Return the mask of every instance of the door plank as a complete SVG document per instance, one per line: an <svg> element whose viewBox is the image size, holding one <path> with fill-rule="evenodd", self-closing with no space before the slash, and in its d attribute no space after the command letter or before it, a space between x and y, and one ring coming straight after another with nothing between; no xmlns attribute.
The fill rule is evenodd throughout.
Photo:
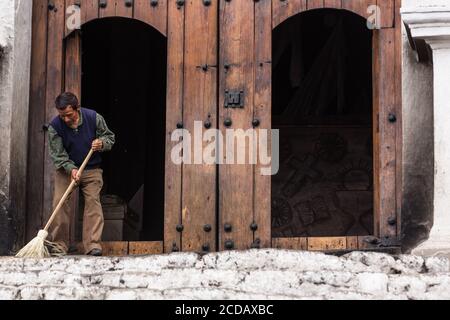
<svg viewBox="0 0 450 320"><path fill-rule="evenodd" d="M132 18L133 16L133 4L135 0L116 0L116 9L115 16L118 17ZM127 3L131 3L131 5L127 7Z"/></svg>
<svg viewBox="0 0 450 320"><path fill-rule="evenodd" d="M307 0L288 0L284 1L276 0L272 0L273 12L273 17L272 28L274 28L284 21L290 17L303 11L307 10Z"/></svg>
<svg viewBox="0 0 450 320"><path fill-rule="evenodd" d="M393 123L389 121L389 115L396 113L395 97L395 29L383 29L374 31L374 49L375 68L374 79L375 103L374 108L378 113L378 125L379 129L377 133L378 153L374 156L378 170L378 175L375 175L376 184L378 185L378 191L376 194L375 202L380 204L375 214L379 219L377 225L380 227L376 235L383 236L396 236L396 226L388 224L389 218L396 216L396 130L397 122Z"/></svg>
<svg viewBox="0 0 450 320"><path fill-rule="evenodd" d="M271 102L272 62L272 27L271 4L271 0L263 0L255 3L255 77L254 100L254 118L260 121L259 129L264 129L270 131L272 125ZM255 167L254 194L255 221L258 227L254 234L254 241L259 240L259 244L261 248L265 248L270 247L271 241L271 175L262 175L261 170L271 165L269 164L263 164L258 157L258 162ZM268 136L267 154L271 156L271 140L269 131Z"/></svg>
<svg viewBox="0 0 450 320"><path fill-rule="evenodd" d="M82 25L92 20L98 19L99 15L99 1L97 0L81 0L81 21Z"/></svg>
<svg viewBox="0 0 450 320"><path fill-rule="evenodd" d="M332 8L341 9L342 7L342 0L324 0L324 8Z"/></svg>
<svg viewBox="0 0 450 320"><path fill-rule="evenodd" d="M394 23L395 17L394 18L395 8L395 4L396 0L377 0L377 6L379 7L380 13L380 27L383 28L390 28L394 27ZM397 0L398 3L399 0Z"/></svg>
<svg viewBox="0 0 450 320"><path fill-rule="evenodd" d="M243 138L244 132L252 127L254 96L253 98L254 82L254 1L235 1L229 2L221 1L219 16L220 34L220 87L219 97L220 115L219 126L222 133L226 137L226 129L242 129L242 132L232 131L241 137L241 140L247 141L246 147L227 147L227 152L240 149L240 153L247 153L245 164L225 164L228 162L237 162L236 153L234 160L224 152L222 160L224 164L219 166L219 250L225 250L225 243L235 242L233 248L238 249L249 249L253 241L253 233L250 228L254 218L253 198L254 192L253 177L254 165L249 164L248 157L248 139ZM245 90L245 100L243 108L224 108L225 90ZM225 224L231 224L232 228L231 232L224 232ZM228 128L224 124L225 119L231 119L232 125ZM235 139L228 139L227 143L234 144ZM225 62L231 67L226 71L224 67Z"/></svg>
<svg viewBox="0 0 450 320"><path fill-rule="evenodd" d="M99 0L99 16L100 18L111 17L115 17L116 15L116 0ZM106 4L106 7L102 7L102 4Z"/></svg>
<svg viewBox="0 0 450 320"><path fill-rule="evenodd" d="M63 72L63 52L64 20L65 16L64 11L65 5L64 0L54 0L56 11L49 11L48 18L47 62L47 68L46 106L45 108L46 112L45 120L48 124L57 114L55 106L55 99L62 92ZM54 177L55 169L48 150L48 135L45 136L44 159L44 173L43 202L43 221L47 221L52 212L52 206L54 183Z"/></svg>
<svg viewBox="0 0 450 320"><path fill-rule="evenodd" d="M377 4L376 0L342 0L342 8L353 12L359 15L364 18L368 18L370 14L367 12L369 7L372 5L376 5Z"/></svg>
<svg viewBox="0 0 450 320"><path fill-rule="evenodd" d="M65 40L65 64L64 77L65 91L74 93L78 98L81 103L81 75L82 71L81 58L81 36L79 31L73 31ZM75 240L75 228L78 210L79 192L77 188L73 193L71 199L71 214L70 237L72 244Z"/></svg>
<svg viewBox="0 0 450 320"><path fill-rule="evenodd" d="M216 102L217 96L216 84L217 76L217 1L213 1L209 6L205 6L202 1L188 1L185 5L185 41L184 102L183 119L184 127L192 136L192 149L183 151L191 153L192 164L184 164L183 169L183 183L182 196L183 220L182 247L183 251L202 251L202 246L207 245L210 249L215 251L216 215L216 164L203 164L203 154L200 149L199 154L194 154L194 142L200 140L199 145L207 146L210 142L202 142L201 132L204 128L203 123L208 120L212 124L211 128L215 128L217 120L216 116L217 112ZM209 232L204 231L204 225L209 224L213 230ZM198 122L200 133L196 130L194 122ZM203 65L211 66L204 70Z"/></svg>
<svg viewBox="0 0 450 320"><path fill-rule="evenodd" d="M46 134L42 129L45 122L46 100L46 86L47 26L47 18L48 12L47 3L43 1L33 1L33 8L32 49L31 62L30 97L29 116L30 120L28 154L27 179L27 207L26 242L34 238L43 225L42 217L43 213L44 171L43 164L46 151L44 148Z"/></svg>
<svg viewBox="0 0 450 320"><path fill-rule="evenodd" d="M148 0L134 0L134 18L150 25L156 29L162 34L166 36L167 34L167 0L159 0L157 6L151 6L150 1Z"/></svg>
<svg viewBox="0 0 450 320"><path fill-rule="evenodd" d="M181 247L181 236L176 230L176 225L181 224L181 205L182 183L182 166L174 164L171 159L171 146L176 145L171 140L172 131L177 129L177 123L183 122L183 93L184 79L183 75L184 67L184 7L177 8L175 0L168 2L168 62L167 81L168 85L167 89L166 134L165 178L165 201L164 210L165 214L164 233L164 251L168 253L172 251L174 244L179 250Z"/></svg>
<svg viewBox="0 0 450 320"><path fill-rule="evenodd" d="M308 0L307 5L307 10L317 9L319 8L323 8L324 6L324 0Z"/></svg>

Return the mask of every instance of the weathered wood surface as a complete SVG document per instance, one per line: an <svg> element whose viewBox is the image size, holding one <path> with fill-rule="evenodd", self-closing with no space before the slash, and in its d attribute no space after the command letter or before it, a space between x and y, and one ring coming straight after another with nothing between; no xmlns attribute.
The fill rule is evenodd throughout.
<svg viewBox="0 0 450 320"><path fill-rule="evenodd" d="M116 15L116 0L99 0L99 16L100 18L111 17L115 17ZM104 7L101 5L105 5Z"/></svg>
<svg viewBox="0 0 450 320"><path fill-rule="evenodd" d="M377 0L377 5L380 11L380 26L383 28L389 28L394 27L395 15L394 17L395 11L395 6L397 1L397 3L401 0ZM399 14L399 9L398 12ZM374 13L369 13L372 14Z"/></svg>
<svg viewBox="0 0 450 320"><path fill-rule="evenodd" d="M55 0L54 3L56 11L49 11L48 16L47 63L46 81L45 118L45 123L49 123L57 114L55 106L55 98L62 92L63 86L63 63L64 59L63 46L63 39L65 27L64 20L65 16L64 11L65 5L64 0ZM48 139L46 134L44 148L44 160L43 211L43 221L47 221L53 211L52 205L54 186L54 178L55 168L49 154Z"/></svg>
<svg viewBox="0 0 450 320"><path fill-rule="evenodd" d="M177 129L177 124L183 122L183 98L184 78L183 74L184 70L184 28L185 12L184 7L177 8L176 1L168 1L168 8L168 79L166 113L166 146L173 146L175 143L171 141L172 132ZM165 195L164 248L165 252L171 252L174 247L181 249L181 236L176 230L176 226L182 222L181 217L182 210L181 206L182 182L182 166L174 164L171 159L171 147L166 148L165 167Z"/></svg>
<svg viewBox="0 0 450 320"><path fill-rule="evenodd" d="M315 9L319 9L324 7L324 0L308 0L307 3L307 9L310 10Z"/></svg>
<svg viewBox="0 0 450 320"><path fill-rule="evenodd" d="M159 242L155 241L153 242L129 242L128 250L128 254L131 255L145 255L158 254L162 254L163 252L163 242Z"/></svg>
<svg viewBox="0 0 450 320"><path fill-rule="evenodd" d="M254 98L254 1L233 1L229 2L221 1L219 14L220 36L220 46L219 109L219 128L226 137L226 129L241 129L241 133L234 131L243 140L244 132L252 127ZM235 151L234 159L224 151L223 159L224 165L219 166L219 250L225 250L225 243L232 244L227 248L244 249L250 248L253 242L253 233L249 227L254 219L254 180L253 176L254 166L248 162L248 148L238 146L236 142L233 148L227 147L227 152ZM244 108L224 108L225 90L243 90L245 94ZM247 161L243 164L235 164L229 165L225 163L237 163L239 153L246 155ZM231 224L232 228L229 232L225 232L225 224ZM224 124L228 118L233 123L228 127ZM229 65L229 69L225 69L225 64Z"/></svg>
<svg viewBox="0 0 450 320"><path fill-rule="evenodd" d="M148 24L152 26L156 29L162 34L166 36L167 34L167 18L168 2L170 0L158 0L157 5L152 7L149 0L134 0L134 18Z"/></svg>
<svg viewBox="0 0 450 320"><path fill-rule="evenodd" d="M213 1L209 6L205 6L202 1L187 1L185 5L185 52L183 112L183 127L190 133L192 145L191 150L183 150L190 154L191 164L183 165L182 207L183 211L182 222L184 229L182 233L182 251L202 251L202 247L215 251L216 217L216 164L203 164L203 152L196 152L194 146L197 141L205 147L214 140L203 141L201 134L204 129L204 122L211 122L211 128L216 128L217 114L217 19L217 1ZM210 225L212 230L207 233L204 229L204 225ZM195 127L196 121L199 127Z"/></svg>
<svg viewBox="0 0 450 320"><path fill-rule="evenodd" d="M292 16L307 10L307 0L285 0L287 1L272 0L273 16L272 21L272 27L274 28L287 19Z"/></svg>
<svg viewBox="0 0 450 320"><path fill-rule="evenodd" d="M332 8L341 9L342 7L342 0L324 0L324 8Z"/></svg>
<svg viewBox="0 0 450 320"><path fill-rule="evenodd" d="M395 95L395 29L386 29L376 30L374 37L374 93L375 91L374 108L377 112L378 126L375 136L375 141L377 153L375 159L375 166L378 170L378 174L375 173L375 185L378 185L378 191L375 192L375 203L380 206L376 208L375 215L379 220L375 228L379 225L379 230L375 230L375 235L386 236L396 236L396 226L388 224L389 218L395 218L397 209L396 204L396 127L399 122L390 122L389 117L396 114Z"/></svg>
<svg viewBox="0 0 450 320"><path fill-rule="evenodd" d="M45 123L46 100L46 86L47 70L46 65L47 49L46 45L47 41L47 18L48 10L46 1L33 1L33 16L31 70L29 118L30 119L29 132L28 158L27 173L27 205L26 242L35 237L39 229L43 228L43 223L42 219L43 213L44 173L43 163L45 158L44 154L45 134L43 127Z"/></svg>
<svg viewBox="0 0 450 320"><path fill-rule="evenodd" d="M82 75L81 46L81 36L79 31L75 31L66 37L65 42L64 84L64 91L74 93L78 98L81 104L81 79ZM72 194L70 202L71 217L70 236L71 242L75 242L75 228L78 209L79 193L79 189L76 189Z"/></svg>
<svg viewBox="0 0 450 320"><path fill-rule="evenodd" d="M255 56L254 64L255 68L254 109L254 119L259 120L260 124L256 129L270 130L272 126L271 102L272 94L271 90L272 68L272 23L271 0L263 0L255 3ZM271 164L260 163L262 158L258 157L254 173L254 220L258 227L254 234L254 241L259 241L260 248L270 247L271 239L271 175L263 175L261 171L264 168L268 168ZM268 132L268 144L265 151L270 157L271 153L271 139L270 132ZM262 132L257 132L259 136Z"/></svg>
<svg viewBox="0 0 450 320"><path fill-rule="evenodd" d="M337 250L343 250L347 248L347 241L346 237L325 237L323 238L308 238L308 251L316 251Z"/></svg>
<svg viewBox="0 0 450 320"><path fill-rule="evenodd" d="M81 0L81 23L82 25L92 20L98 19L99 15L99 4L98 0L93 1L91 0Z"/></svg>
<svg viewBox="0 0 450 320"><path fill-rule="evenodd" d="M349 250L356 250L360 249L362 250L372 248L368 243L364 241L365 237L352 236L350 237L304 237L282 238L272 238L272 247L279 249L297 250L312 251L326 251Z"/></svg>
<svg viewBox="0 0 450 320"><path fill-rule="evenodd" d="M297 238L273 238L272 241L272 247L275 248L279 249L300 250L307 250L308 248L308 239L305 237L299 237Z"/></svg>
<svg viewBox="0 0 450 320"><path fill-rule="evenodd" d="M115 16L120 17L128 18L132 18L133 16L133 6L134 0L116 0L116 9Z"/></svg>

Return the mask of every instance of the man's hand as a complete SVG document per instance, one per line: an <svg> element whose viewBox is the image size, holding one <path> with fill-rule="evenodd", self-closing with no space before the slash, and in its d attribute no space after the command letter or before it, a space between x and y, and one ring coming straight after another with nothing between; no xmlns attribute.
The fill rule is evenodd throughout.
<svg viewBox="0 0 450 320"><path fill-rule="evenodd" d="M101 151L103 148L103 141L99 139L97 139L93 141L92 146L93 151Z"/></svg>
<svg viewBox="0 0 450 320"><path fill-rule="evenodd" d="M76 182L77 183L78 183L80 179L79 180L78 173L78 169L73 169L71 173L71 177L73 181L74 179Z"/></svg>

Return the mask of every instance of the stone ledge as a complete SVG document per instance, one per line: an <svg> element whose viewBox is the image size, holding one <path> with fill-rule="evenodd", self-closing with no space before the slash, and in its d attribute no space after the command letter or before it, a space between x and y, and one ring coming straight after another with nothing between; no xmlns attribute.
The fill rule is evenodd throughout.
<svg viewBox="0 0 450 320"><path fill-rule="evenodd" d="M401 255L397 257L379 253L355 252L339 257L317 253L270 249L213 253L203 256L192 253L176 253L168 255L129 257L72 257L37 260L30 259L0 258L0 299L164 299L450 299L450 284L449 259L440 257L424 258L417 256Z"/></svg>

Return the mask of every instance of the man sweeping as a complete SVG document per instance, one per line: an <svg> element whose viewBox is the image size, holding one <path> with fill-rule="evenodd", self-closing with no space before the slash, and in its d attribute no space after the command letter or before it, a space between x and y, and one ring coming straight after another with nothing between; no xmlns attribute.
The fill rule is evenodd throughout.
<svg viewBox="0 0 450 320"><path fill-rule="evenodd" d="M56 206L73 179L80 188L85 200L83 223L83 238L84 254L98 256L102 256L102 248L100 243L104 224L104 219L100 199L100 193L103 183L101 164L101 153L112 149L115 142L115 135L108 128L104 118L93 110L80 107L78 97L69 91L58 96L55 102L59 115L52 120L48 129L48 136L50 155L56 168L53 206ZM69 199L65 201L49 230L49 236L51 241L58 244L67 252L70 245L69 233L71 220ZM90 159L80 177L76 174L84 159L91 149L95 152Z"/></svg>

